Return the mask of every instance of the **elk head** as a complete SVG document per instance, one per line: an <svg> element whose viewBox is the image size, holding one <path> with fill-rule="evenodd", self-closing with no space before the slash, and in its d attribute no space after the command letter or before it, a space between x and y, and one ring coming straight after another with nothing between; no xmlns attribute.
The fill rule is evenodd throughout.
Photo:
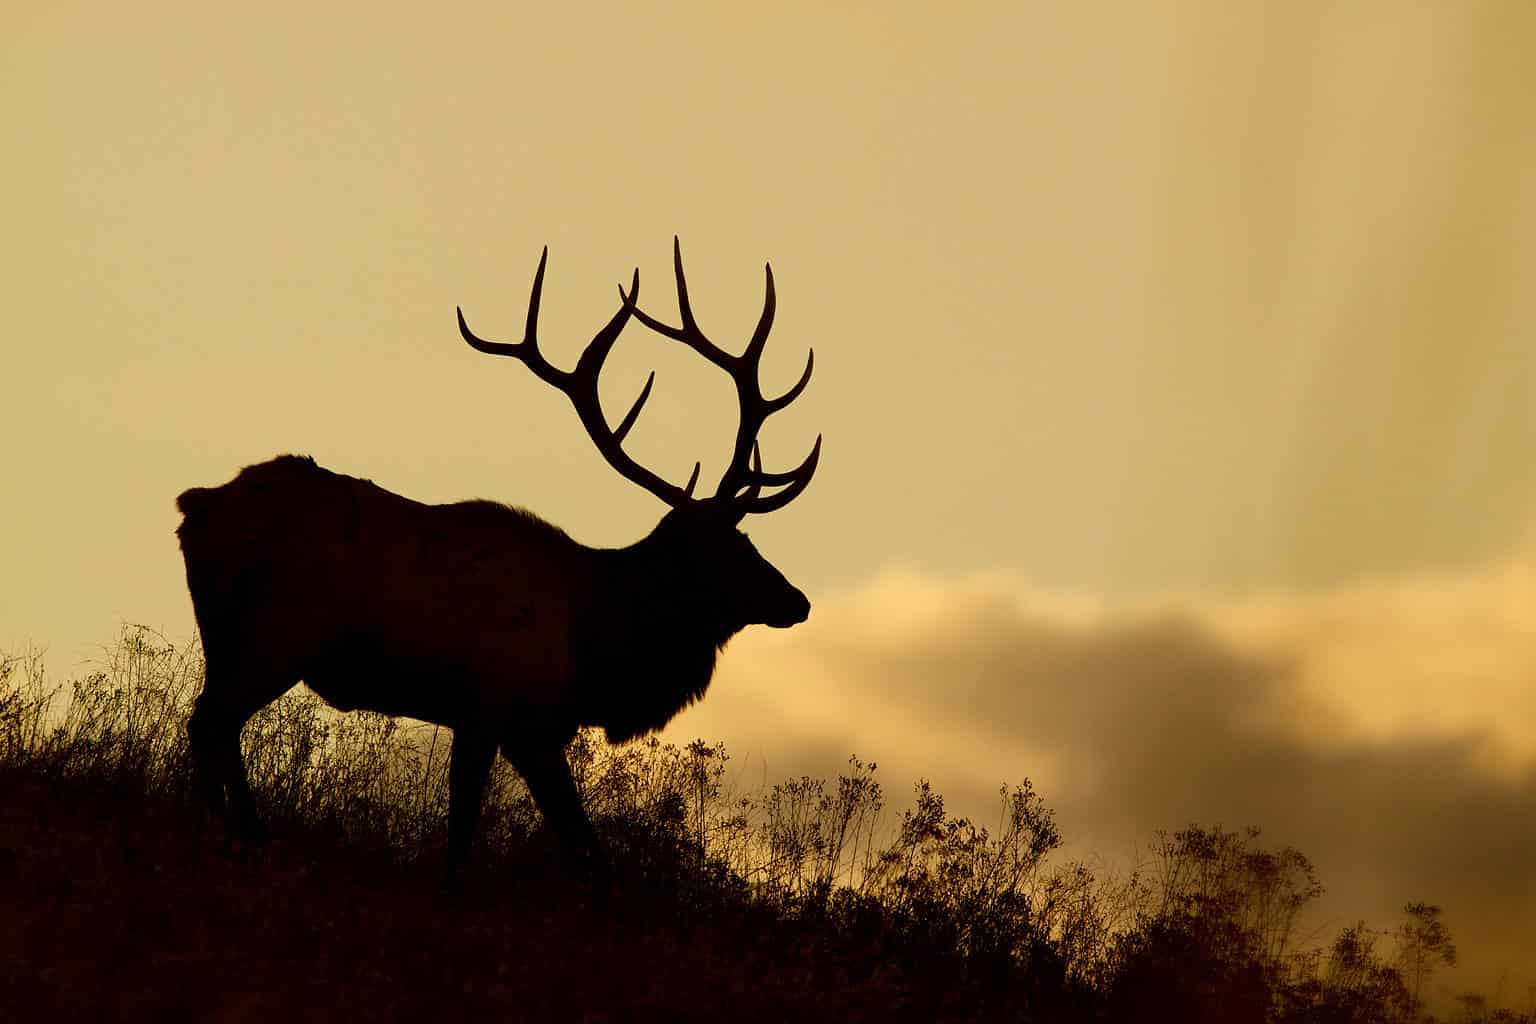
<svg viewBox="0 0 1536 1024"><path fill-rule="evenodd" d="M700 331L691 309L678 240L674 237L674 264L681 326L661 322L638 308L639 272L635 270L629 291L620 287L621 307L587 345L573 370L564 371L547 362L537 344L537 322L548 248L544 249L534 279L522 342L490 342L472 333L459 309L458 324L465 341L479 352L517 357L540 379L567 395L594 445L613 468L663 501L670 509L641 547L647 545L699 614L708 617L720 632L719 644L747 623L786 628L807 619L810 602L759 553L738 526L745 515L767 513L784 506L805 490L818 466L821 436L808 455L794 470L764 472L757 437L767 417L792 403L807 386L815 363L812 351L798 382L780 396L765 397L759 378L760 362L774 319L776 304L772 269L767 264L764 308L743 353L736 355L714 344ZM679 487L634 461L621 447L652 391L654 371L617 427L611 429L598 400L598 380L603 364L631 316L661 335L679 341L728 374L736 387L740 416L731 458L712 496L694 496L701 465L697 461L686 486Z"/></svg>

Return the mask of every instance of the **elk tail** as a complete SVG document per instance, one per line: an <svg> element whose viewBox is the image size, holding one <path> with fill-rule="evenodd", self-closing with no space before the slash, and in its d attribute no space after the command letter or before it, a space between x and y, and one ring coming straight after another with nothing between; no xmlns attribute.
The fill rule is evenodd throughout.
<svg viewBox="0 0 1536 1024"><path fill-rule="evenodd" d="M204 510L207 506L214 491L212 488L191 488L180 494L176 500L178 510L185 516L193 516Z"/></svg>
<svg viewBox="0 0 1536 1024"><path fill-rule="evenodd" d="M215 542L218 499L218 488L192 488L180 494L175 501L184 518L175 531L182 551L188 586L205 650L223 650L235 584L241 566L219 556L220 545Z"/></svg>

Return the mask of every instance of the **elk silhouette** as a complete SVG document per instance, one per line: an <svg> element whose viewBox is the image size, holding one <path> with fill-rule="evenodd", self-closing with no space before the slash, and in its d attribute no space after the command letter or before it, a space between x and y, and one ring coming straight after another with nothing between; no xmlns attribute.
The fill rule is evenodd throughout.
<svg viewBox="0 0 1536 1024"><path fill-rule="evenodd" d="M564 749L581 726L602 726L610 741L623 742L660 728L707 690L720 648L747 624L789 627L808 618L810 603L736 528L743 516L779 509L805 490L819 462L821 437L797 469L765 473L755 439L766 418L798 397L812 376L813 352L797 384L778 397L765 398L757 375L776 309L771 265L762 314L742 355L721 350L699 330L689 303L680 250L674 238L674 262L681 326L666 324L638 309L639 269L616 314L591 339L571 372L556 368L540 353L536 329L548 247L537 266L521 343L483 341L457 314L462 337L479 352L513 357L569 398L594 445L614 469L671 507L648 536L623 549L590 549L526 510L482 500L429 506L291 454L245 468L228 484L181 493L179 538L206 659L206 681L187 726L198 785L231 841L259 844L265 836L245 771L238 736L250 716L301 680L333 707L418 718L453 730L445 881L452 883L468 860L488 776L498 747L516 769L563 846L593 872L606 872L606 861L565 760ZM618 428L610 429L597 397L603 363L631 316L728 372L736 388L741 413L732 457L713 496L694 498L700 465L681 489L632 460L621 448L654 384L654 370Z"/></svg>

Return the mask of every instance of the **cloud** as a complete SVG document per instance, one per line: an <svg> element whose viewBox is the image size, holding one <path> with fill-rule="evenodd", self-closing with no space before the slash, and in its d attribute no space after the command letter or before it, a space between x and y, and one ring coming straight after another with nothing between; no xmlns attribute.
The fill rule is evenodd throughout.
<svg viewBox="0 0 1536 1024"><path fill-rule="evenodd" d="M1524 544L1516 554L1487 564L1362 581L1321 591L1239 596L1169 595L1118 607L1088 597L1041 593L1007 577L935 578L894 571L857 590L820 600L808 624L791 631L751 631L734 642L708 700L674 724L671 735L719 738L770 781L796 774L835 775L850 752L876 761L896 804L918 776L931 778L955 811L990 821L999 785L1029 776L1055 809L1073 853L1125 865L1154 831L1198 823L1263 827L1267 843L1295 845L1314 860L1328 889L1319 923L1329 934L1361 917L1384 923L1410 899L1443 903L1464 955L1458 985L1492 990L1504 973L1529 972L1536 944L1536 546Z"/></svg>

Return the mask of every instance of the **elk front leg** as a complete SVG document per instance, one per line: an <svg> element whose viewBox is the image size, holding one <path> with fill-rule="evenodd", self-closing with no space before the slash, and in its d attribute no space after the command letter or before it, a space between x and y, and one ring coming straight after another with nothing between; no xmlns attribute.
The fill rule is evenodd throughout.
<svg viewBox="0 0 1536 1024"><path fill-rule="evenodd" d="M496 750L495 740L467 726L455 729L449 769L449 807L448 838L444 883L445 889L454 890L461 870L468 865L475 831L480 815L485 791Z"/></svg>
<svg viewBox="0 0 1536 1024"><path fill-rule="evenodd" d="M585 870L601 879L607 878L609 865L589 818L582 806L564 751L564 744L556 741L521 738L515 742L503 742L502 750L519 772L545 819L565 848L577 858L577 863Z"/></svg>

